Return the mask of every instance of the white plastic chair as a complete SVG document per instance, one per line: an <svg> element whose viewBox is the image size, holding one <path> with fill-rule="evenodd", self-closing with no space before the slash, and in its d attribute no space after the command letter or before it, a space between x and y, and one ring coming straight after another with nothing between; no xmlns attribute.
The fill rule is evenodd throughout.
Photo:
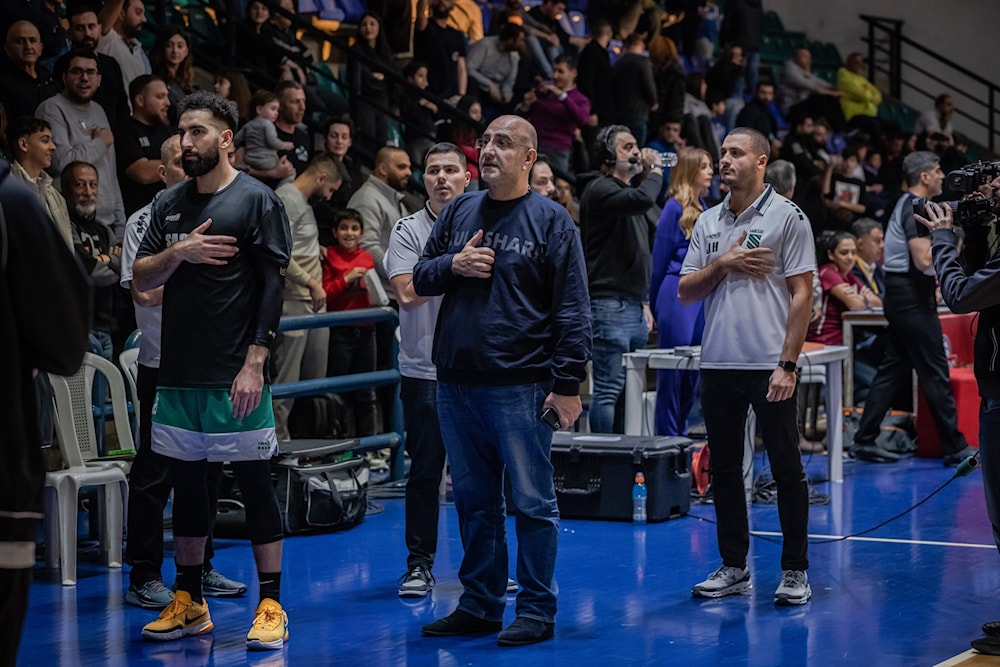
<svg viewBox="0 0 1000 667"><path fill-rule="evenodd" d="M138 441L139 436L140 404L137 390L138 368L138 359L139 351L138 347L122 350L118 358L118 361L128 385L129 391L132 401L135 418L135 426L132 433L133 441Z"/></svg>
<svg viewBox="0 0 1000 667"><path fill-rule="evenodd" d="M77 509L79 490L86 486L98 486L101 492L99 505L103 510L100 541L102 550L107 554L108 568L120 568L122 560L123 522L124 509L127 505L128 485L122 462L98 459L92 407L92 390L95 373L101 372L108 380L120 448L134 450L127 410L123 380L119 371L111 362L91 353L86 353L81 370L72 376L49 375L54 394L57 439L63 459L68 465L67 469L46 473L46 491L49 510L46 519L46 560L49 567L61 566L62 585L75 585L77 553Z"/></svg>

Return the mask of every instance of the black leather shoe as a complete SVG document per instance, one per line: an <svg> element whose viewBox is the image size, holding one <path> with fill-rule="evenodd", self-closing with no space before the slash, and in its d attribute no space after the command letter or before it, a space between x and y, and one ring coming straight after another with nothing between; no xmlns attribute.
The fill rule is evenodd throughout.
<svg viewBox="0 0 1000 667"><path fill-rule="evenodd" d="M994 637L984 637L970 641L972 648L981 653L987 655L1000 656L1000 638Z"/></svg>
<svg viewBox="0 0 1000 667"><path fill-rule="evenodd" d="M502 627L502 621L491 621L478 618L462 610L456 610L452 614L432 622L422 627L422 636L453 636L490 633L499 631Z"/></svg>
<svg viewBox="0 0 1000 667"><path fill-rule="evenodd" d="M897 462L899 459L899 455L884 449L875 445L857 445L849 451L853 457L858 460L870 462L885 463Z"/></svg>
<svg viewBox="0 0 1000 667"><path fill-rule="evenodd" d="M517 617L514 622L498 634L497 641L498 646L520 646L534 644L552 638L554 634L554 623L542 621L525 617Z"/></svg>
<svg viewBox="0 0 1000 667"><path fill-rule="evenodd" d="M984 634L990 637L1000 637L1000 621L993 621L982 624L982 630Z"/></svg>
<svg viewBox="0 0 1000 667"><path fill-rule="evenodd" d="M978 450L970 446L967 446L958 452L948 454L943 457L944 466L953 467L957 466L964 460L976 454Z"/></svg>

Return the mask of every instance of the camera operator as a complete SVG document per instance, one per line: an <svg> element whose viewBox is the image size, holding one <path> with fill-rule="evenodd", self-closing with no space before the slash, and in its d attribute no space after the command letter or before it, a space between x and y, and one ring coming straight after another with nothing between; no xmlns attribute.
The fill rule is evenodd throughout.
<svg viewBox="0 0 1000 667"><path fill-rule="evenodd" d="M914 203L941 195L944 178L937 155L928 151L918 151L907 155L902 164L907 189L897 202L886 226L884 259L885 277L884 311L888 326L884 354L870 389L851 451L855 459L884 463L898 460L898 454L886 450L877 444L881 423L900 387L910 379L912 369L916 371L922 389L927 397L929 408L944 454L944 465L956 466L973 452L958 428L954 396L950 387L947 359L944 352L942 328L937 312L935 276L929 239L918 237L919 226L914 220Z"/></svg>
<svg viewBox="0 0 1000 667"><path fill-rule="evenodd" d="M952 211L949 206L927 202L926 217L915 215L915 219L930 229L934 265L939 277L942 296L949 307L956 313L980 312L974 350L974 370L981 398L979 441L985 499L996 543L1000 550L1000 366L997 362L1000 327L1000 255L998 251L997 226L995 221L988 225L972 224L965 226L966 240L964 254L964 267L959 257ZM1000 656L1000 620L983 624L983 631L989 637L972 641L972 647L982 653ZM992 189L1000 189L1000 177L991 183Z"/></svg>

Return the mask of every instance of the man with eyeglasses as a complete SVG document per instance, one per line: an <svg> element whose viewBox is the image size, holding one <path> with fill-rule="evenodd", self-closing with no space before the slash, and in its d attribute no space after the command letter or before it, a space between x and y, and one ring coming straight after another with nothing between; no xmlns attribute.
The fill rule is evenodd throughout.
<svg viewBox="0 0 1000 667"><path fill-rule="evenodd" d="M441 212L412 275L415 293L422 297L444 295L435 333L433 357L437 372L439 421L449 461L465 553L459 574L464 590L455 612L423 627L424 636L456 636L500 632L505 604L508 566L503 490L505 473L511 483L518 547L516 574L522 590L517 594L517 619L496 637L500 646L530 645L553 637L557 589L554 577L558 532L558 512L549 457L553 428L570 428L582 413L579 390L591 348L591 318L585 264L579 232L565 208L529 189L529 172L537 157L537 134L523 117L503 116L492 122L478 142L480 173L487 190L461 195Z"/></svg>
<svg viewBox="0 0 1000 667"><path fill-rule="evenodd" d="M56 148L52 161L53 169L60 173L69 163L80 161L93 165L98 173L100 185L97 201L96 217L112 227L115 244L120 244L123 238L126 218L117 173L114 139L105 110L92 98L102 82L96 55L93 51L74 50L67 59L67 69L63 75L64 91L39 104L34 116L47 121L52 129L52 138Z"/></svg>
<svg viewBox="0 0 1000 667"><path fill-rule="evenodd" d="M98 59L98 68L102 74L102 82L93 99L101 105L108 117L111 127L118 127L118 123L128 118L130 114L130 103L127 86L124 81L120 65L114 57L96 51L101 38L102 24L93 5L72 3L66 10L66 18L69 24L69 34L71 42L71 49L95 50ZM69 51L56 60L53 70L55 79L59 81L66 69ZM153 147L158 151L158 145Z"/></svg>

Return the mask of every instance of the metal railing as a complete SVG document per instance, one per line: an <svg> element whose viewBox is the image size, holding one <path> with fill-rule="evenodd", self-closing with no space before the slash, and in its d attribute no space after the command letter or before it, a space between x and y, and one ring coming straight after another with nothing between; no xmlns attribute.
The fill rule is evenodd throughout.
<svg viewBox="0 0 1000 667"><path fill-rule="evenodd" d="M890 95L900 100L905 89L931 101L944 89L961 99L961 104L957 104L955 113L985 132L987 147L991 153L995 152L997 140L997 96L1000 86L944 57L939 53L903 35L903 20L861 14L860 18L867 24L867 35L863 39L868 48L868 78L873 81L876 73L887 75ZM941 85L941 90L930 92L916 82L921 79ZM936 71L931 71L928 66L933 66Z"/></svg>
<svg viewBox="0 0 1000 667"><path fill-rule="evenodd" d="M358 451L369 451L388 447L393 449L390 479L394 481L402 478L405 441L402 405L399 386L401 376L397 368L271 385L271 394L273 399L285 399L351 391L364 388L390 386L395 387L390 418L390 432L360 437ZM323 328L366 325L373 325L385 322L394 328L398 323L398 313L391 307L374 308L334 312L281 318L278 332ZM395 364L398 357L398 343L394 334L392 340L392 358Z"/></svg>

